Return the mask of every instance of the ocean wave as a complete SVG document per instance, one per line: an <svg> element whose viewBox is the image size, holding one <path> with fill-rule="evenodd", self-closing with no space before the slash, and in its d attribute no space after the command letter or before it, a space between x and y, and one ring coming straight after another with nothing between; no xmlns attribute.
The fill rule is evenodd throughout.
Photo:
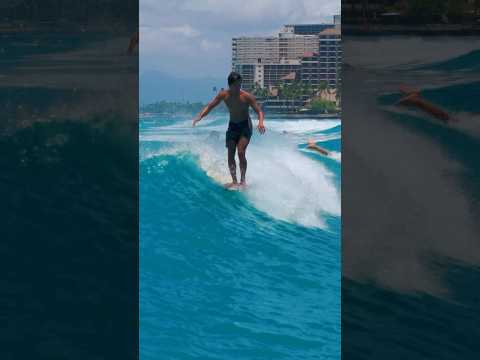
<svg viewBox="0 0 480 360"><path fill-rule="evenodd" d="M339 165L323 157L303 153L301 149L307 134L283 133L268 126L277 120L268 121L266 135L260 135L255 131L247 151L248 166L246 191L224 191L222 184L231 180L228 173L225 134L228 120L224 117L201 122L198 127L192 128L190 119L174 119L169 127L150 127L141 131L140 152L140 313L141 321L140 348L144 357L155 359L159 353L172 358L196 357L230 358L232 348L243 349L238 356L248 358L310 358L319 354L326 358L336 358L340 352L340 244L338 240L340 222ZM311 134L315 139L339 131L334 129ZM332 150L338 150L339 140L325 144ZM181 332L182 337L168 335Z"/></svg>
<svg viewBox="0 0 480 360"><path fill-rule="evenodd" d="M303 134L322 131L328 130L337 127L341 124L340 120L322 120L307 119L303 120L299 120L271 121L265 123L268 128L278 132L284 132L296 134Z"/></svg>
<svg viewBox="0 0 480 360"><path fill-rule="evenodd" d="M326 142L336 140L340 140L341 138L341 133L337 132L333 132L335 133L319 134L312 134L312 136L307 137L310 138L314 140L316 142Z"/></svg>
<svg viewBox="0 0 480 360"><path fill-rule="evenodd" d="M454 57L450 59L425 65L420 66L416 69L421 70L426 70L449 71L455 71L476 72L480 71L480 50L475 50L465 54Z"/></svg>
<svg viewBox="0 0 480 360"><path fill-rule="evenodd" d="M283 136L272 136L251 144L248 150L248 166L247 181L249 185L244 195L257 209L263 211L273 218L309 227L327 228L325 216L340 216L340 197L333 178L333 174L321 163L303 155L298 151L295 143L288 142ZM228 171L225 150L221 142L214 138L208 138L204 141L177 143L161 150L146 152L140 156L144 161L153 157L175 156L193 156L196 160L198 165L209 178L219 185L231 181Z"/></svg>

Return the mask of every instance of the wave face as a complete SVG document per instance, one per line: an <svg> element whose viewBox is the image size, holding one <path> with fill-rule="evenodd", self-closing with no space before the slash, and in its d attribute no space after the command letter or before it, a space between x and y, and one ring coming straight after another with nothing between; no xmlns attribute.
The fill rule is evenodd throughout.
<svg viewBox="0 0 480 360"><path fill-rule="evenodd" d="M355 63L349 42L345 40L344 51L347 58L350 53L351 66L343 74L342 98L345 105L343 113L345 134L344 138L342 220L342 329L343 357L358 359L473 359L479 357L478 328L472 321L472 314L479 314L479 291L472 285L480 280L479 220L480 216L480 175L478 102L473 94L479 93L478 73L459 74L433 70L437 58L424 63L424 70L401 68L396 61L379 68L363 69ZM458 122L443 124L419 109L393 105L401 95L398 90L402 83L421 90L422 96L456 117ZM374 54L383 54L392 49L392 45L373 37L355 41L355 47L365 46L364 59L378 58ZM405 60L418 58L417 49L412 51L412 42L426 43L422 38L396 37L395 45ZM424 48L431 49L433 45L443 52L466 44L458 37L431 37ZM470 68L469 64L459 64L455 54L440 57L461 68ZM374 46L377 52L368 52Z"/></svg>
<svg viewBox="0 0 480 360"><path fill-rule="evenodd" d="M326 359L340 359L340 120L322 121L307 119L293 121L269 119L267 136L254 135L247 151L248 166L247 179L249 186L245 192L225 191L221 184L229 181L224 141L227 119L223 117L204 119L197 128L192 129L190 119L149 117L140 121L140 328L141 356L146 359L189 359L195 357L214 359L312 358L320 355ZM306 151L306 142L310 137L333 152L331 159Z"/></svg>
<svg viewBox="0 0 480 360"><path fill-rule="evenodd" d="M478 73L480 70L480 50L474 50L466 54L463 54L453 58L431 64L420 66L418 70L452 71L471 72Z"/></svg>

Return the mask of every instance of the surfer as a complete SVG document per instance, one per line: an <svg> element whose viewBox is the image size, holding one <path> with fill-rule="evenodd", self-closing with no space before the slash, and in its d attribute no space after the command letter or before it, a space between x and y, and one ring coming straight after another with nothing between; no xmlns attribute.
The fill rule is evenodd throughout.
<svg viewBox="0 0 480 360"><path fill-rule="evenodd" d="M137 30L131 37L129 43L128 50L127 48L127 53L128 55L132 55L134 50L138 45L139 41L139 33Z"/></svg>
<svg viewBox="0 0 480 360"><path fill-rule="evenodd" d="M252 133L252 122L248 112L251 106L257 114L258 118L258 123L257 128L260 134L264 134L266 130L264 124L264 115L254 96L241 89L242 78L241 75L235 72L231 72L228 77L228 82L229 88L226 90L221 90L217 95L195 118L192 125L194 126L213 109L223 101L229 110L230 118L227 132L226 133L226 146L228 150L228 167L232 178L232 182L224 185L227 188L233 188L244 187L246 184L246 173L247 167L246 152ZM236 170L235 151L238 155L240 168L240 183L238 183Z"/></svg>
<svg viewBox="0 0 480 360"><path fill-rule="evenodd" d="M329 152L326 150L318 146L313 139L308 139L307 148L318 152L323 155L328 156L329 156Z"/></svg>
<svg viewBox="0 0 480 360"><path fill-rule="evenodd" d="M448 113L431 103L424 100L421 96L420 91L408 88L407 86L402 85L399 90L406 96L399 100L396 104L404 105L408 105L415 106L428 113L438 119L446 123L455 120Z"/></svg>

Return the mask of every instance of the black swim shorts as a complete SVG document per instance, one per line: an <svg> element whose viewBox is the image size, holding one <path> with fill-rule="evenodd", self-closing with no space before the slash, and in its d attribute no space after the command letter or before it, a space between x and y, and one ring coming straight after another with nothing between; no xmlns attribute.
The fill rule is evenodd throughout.
<svg viewBox="0 0 480 360"><path fill-rule="evenodd" d="M252 124L250 119L245 121L237 123L233 122L229 122L228 129L226 133L226 147L232 140L236 145L240 138L244 137L250 140L252 133Z"/></svg>

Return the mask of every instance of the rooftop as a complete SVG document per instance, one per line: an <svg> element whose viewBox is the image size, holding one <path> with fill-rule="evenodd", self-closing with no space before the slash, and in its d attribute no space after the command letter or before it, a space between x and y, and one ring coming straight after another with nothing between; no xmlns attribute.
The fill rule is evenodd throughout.
<svg viewBox="0 0 480 360"><path fill-rule="evenodd" d="M341 33L340 29L336 28L329 28L320 32L319 35L340 35Z"/></svg>

